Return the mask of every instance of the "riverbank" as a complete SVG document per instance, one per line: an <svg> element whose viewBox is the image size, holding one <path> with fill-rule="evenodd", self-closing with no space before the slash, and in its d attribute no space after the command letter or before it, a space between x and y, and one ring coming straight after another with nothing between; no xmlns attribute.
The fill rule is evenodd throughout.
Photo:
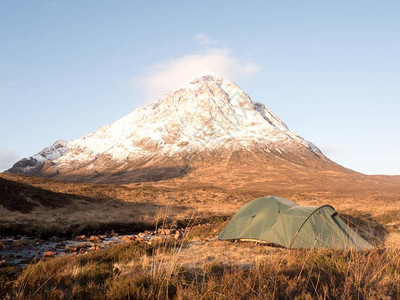
<svg viewBox="0 0 400 300"><path fill-rule="evenodd" d="M22 269L10 266L0 269L0 298L11 299L188 299L295 299L395 299L399 296L400 286L400 252L393 248L358 251L313 250L297 249L291 250L250 243L235 243L215 240L221 225L213 224L193 227L182 239L151 243L138 240L112 245L100 251L90 251L80 254L63 255L55 258L43 259Z"/></svg>
<svg viewBox="0 0 400 300"><path fill-rule="evenodd" d="M104 232L104 234L94 235L79 235L74 238L69 238L54 236L48 239L43 239L30 236L23 236L19 235L13 236L0 236L0 268L10 266L16 266L20 268L25 268L30 264L60 256L85 254L92 251L104 250L114 245L120 245L136 241L150 244L163 243L175 243L186 237L192 227L178 228L180 229L170 228L166 228L155 230L146 230L129 234L121 234L113 230ZM200 228L204 226L211 226L207 223L204 224L191 225ZM217 225L217 229L222 225Z"/></svg>

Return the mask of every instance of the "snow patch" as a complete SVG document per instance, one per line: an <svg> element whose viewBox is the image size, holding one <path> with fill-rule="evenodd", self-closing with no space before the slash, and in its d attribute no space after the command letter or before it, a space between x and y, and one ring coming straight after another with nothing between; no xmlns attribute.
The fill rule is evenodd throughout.
<svg viewBox="0 0 400 300"><path fill-rule="evenodd" d="M97 164L100 156L105 156L110 159L110 166L120 165L131 160L140 161L149 161L155 157L167 157L180 156L192 153L196 153L206 150L215 150L225 148L249 148L253 145L257 146L262 145L262 149L268 152L273 148L280 153L291 147L303 147L314 153L320 153L319 149L311 143L306 141L292 131L275 115L262 104L253 102L247 94L231 81L222 78L215 74L208 74L194 80L189 84L174 91L164 98L138 109L109 125L102 126L95 132L78 139L70 141L58 141L51 146L44 149L32 157L40 163L47 161L53 161L60 169L72 166L88 165L90 169Z"/></svg>

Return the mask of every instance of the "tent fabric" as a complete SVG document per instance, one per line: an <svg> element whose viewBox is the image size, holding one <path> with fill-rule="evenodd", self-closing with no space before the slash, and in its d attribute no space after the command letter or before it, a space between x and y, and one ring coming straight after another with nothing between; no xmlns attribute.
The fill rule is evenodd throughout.
<svg viewBox="0 0 400 300"><path fill-rule="evenodd" d="M373 248L370 244L362 238L341 219L338 214L332 206L326 205L318 207L314 206L301 206L287 199L271 196L254 199L240 208L220 234L218 240L251 240L271 243L283 246L289 248L323 248L346 249L356 248L361 249Z"/></svg>

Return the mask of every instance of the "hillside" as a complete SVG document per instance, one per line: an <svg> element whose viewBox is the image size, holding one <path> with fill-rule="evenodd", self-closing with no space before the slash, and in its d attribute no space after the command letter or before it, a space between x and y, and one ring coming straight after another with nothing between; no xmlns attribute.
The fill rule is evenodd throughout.
<svg viewBox="0 0 400 300"><path fill-rule="evenodd" d="M324 156L316 146L289 130L285 123L263 105L252 101L248 95L231 81L213 76L204 76L156 101L135 111L110 125L105 125L95 132L76 140L68 141L59 141L35 155L18 161L9 171L13 173L53 178L66 181L110 183L122 183L150 181L185 177L195 172L218 166L229 170L242 169L247 171L249 167L256 167L267 172L291 169L300 176L304 170L319 170L346 173L350 171L337 165Z"/></svg>

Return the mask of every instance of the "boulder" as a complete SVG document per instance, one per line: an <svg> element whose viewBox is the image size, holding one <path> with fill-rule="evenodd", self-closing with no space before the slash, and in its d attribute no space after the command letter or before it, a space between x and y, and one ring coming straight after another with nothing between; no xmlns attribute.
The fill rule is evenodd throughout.
<svg viewBox="0 0 400 300"><path fill-rule="evenodd" d="M35 239L32 240L28 239L17 239L19 240L14 240L12 243L12 247L20 247L32 244L37 242L37 240Z"/></svg>
<svg viewBox="0 0 400 300"><path fill-rule="evenodd" d="M100 241L100 237L98 236L93 235L91 236L90 236L89 240L93 242L99 242Z"/></svg>
<svg viewBox="0 0 400 300"><path fill-rule="evenodd" d="M45 253L44 251L43 257L48 258L54 257L55 256L55 252L53 251L46 251Z"/></svg>
<svg viewBox="0 0 400 300"><path fill-rule="evenodd" d="M89 246L85 243L78 243L80 244L76 244L75 247L78 249L82 249L87 247Z"/></svg>
<svg viewBox="0 0 400 300"><path fill-rule="evenodd" d="M34 257L31 261L31 263L37 263L41 260L37 257Z"/></svg>
<svg viewBox="0 0 400 300"><path fill-rule="evenodd" d="M3 243L0 243L0 251L5 250L7 250L7 245Z"/></svg>
<svg viewBox="0 0 400 300"><path fill-rule="evenodd" d="M65 252L76 252L77 250L77 248L75 246L67 245L65 247Z"/></svg>
<svg viewBox="0 0 400 300"><path fill-rule="evenodd" d="M85 243L78 243L80 244L70 245L66 245L65 247L65 251L68 252L75 252L81 249L83 249L87 247L88 245Z"/></svg>
<svg viewBox="0 0 400 300"><path fill-rule="evenodd" d="M134 239L134 237L130 236L123 236L121 239L122 242L132 242Z"/></svg>
<svg viewBox="0 0 400 300"><path fill-rule="evenodd" d="M80 241L85 241L86 239L86 235L78 235L80 236L76 236L75 239L75 240Z"/></svg>
<svg viewBox="0 0 400 300"><path fill-rule="evenodd" d="M65 243L63 242L59 243L58 243L54 246L57 248L61 248L65 247Z"/></svg>

